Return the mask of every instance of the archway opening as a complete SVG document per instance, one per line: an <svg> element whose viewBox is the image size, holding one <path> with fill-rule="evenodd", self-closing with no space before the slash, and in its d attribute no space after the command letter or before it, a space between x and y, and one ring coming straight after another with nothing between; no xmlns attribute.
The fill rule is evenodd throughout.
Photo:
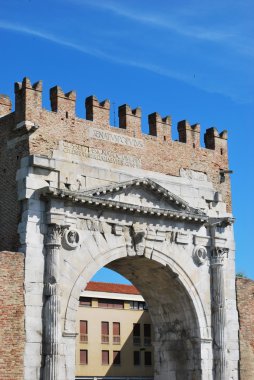
<svg viewBox="0 0 254 380"><path fill-rule="evenodd" d="M176 379L201 379L200 340L200 330L194 305L188 292L179 279L178 275L171 270L169 266L163 265L156 261L140 256L122 258L109 262L106 267L121 275L137 288L143 300L144 309L148 308L149 318L141 314L135 322L127 315L127 319L134 327L135 323L140 325L143 332L139 347L135 346L134 337L138 335L137 329L121 342L121 347L109 342L110 332L116 336L116 330L122 327L117 327L120 308L128 308L124 302L113 309L113 302L111 304L112 308L118 315L107 319L107 309L102 307L94 321L101 322L91 329L91 340L100 335L108 335L105 342L97 340L97 348L100 352L101 358L93 367L104 366L108 366L107 371L97 372L97 378L113 379L126 378L153 378L157 380ZM151 342L145 342L151 344L151 349L144 344L145 335L144 330L150 323L152 327ZM142 372L135 363L149 363L150 354L153 371ZM89 352L89 343L82 354L85 362L92 360L94 351ZM124 358L127 358L128 372L121 371L121 366L124 370ZM94 374L90 376L79 376L78 379L91 379ZM130 371L130 367L133 363L134 371ZM88 315L88 308L84 315ZM98 377L98 373L105 374ZM86 321L84 316L81 320ZM97 307L100 302L95 303ZM89 327L84 327L88 331Z"/></svg>

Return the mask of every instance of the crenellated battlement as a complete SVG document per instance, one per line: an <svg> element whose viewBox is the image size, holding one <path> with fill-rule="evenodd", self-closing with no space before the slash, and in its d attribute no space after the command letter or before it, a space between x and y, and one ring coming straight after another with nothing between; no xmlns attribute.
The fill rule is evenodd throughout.
<svg viewBox="0 0 254 380"><path fill-rule="evenodd" d="M214 149L219 150L221 154L224 154L227 149L227 144L228 134L226 130L225 130L220 133L218 131L216 128L212 127L212 128L207 129L204 137L205 141L205 144L206 148L216 150Z"/></svg>
<svg viewBox="0 0 254 380"><path fill-rule="evenodd" d="M187 120L183 120L179 122L178 121L177 130L178 128L179 137L179 141L185 143L192 145L194 149L195 148L200 146L200 124L198 124L190 125L188 121Z"/></svg>
<svg viewBox="0 0 254 380"><path fill-rule="evenodd" d="M160 114L156 112L153 113L148 115L149 133L150 135L158 137L160 140L169 141L172 139L172 135L171 137L172 131L171 132L172 123L171 116L167 116L162 118Z"/></svg>
<svg viewBox="0 0 254 380"><path fill-rule="evenodd" d="M25 77L22 82L15 83L15 120L17 124L26 121L31 121L35 113L42 112L42 84L41 80L31 85L31 81ZM50 91L50 95L51 111L59 115L64 119L68 118L82 120L76 117L76 91L70 91L66 93L58 86L54 86ZM146 138L146 134L142 133L142 129L141 120L142 112L140 107L132 109L128 104L124 104L118 107L119 125L119 133L125 133L129 136L137 138ZM93 95L86 98L85 102L86 114L86 120L94 123L95 128L104 127L108 129L113 129L110 125L110 101L107 99L101 102ZM172 138L172 120L170 116L162 117L159 113L155 112L148 116L149 135L153 137L155 141L166 143L173 143ZM178 134L178 142L183 143L194 149L200 149L200 124L195 124L191 125L186 119L178 122L177 126ZM205 131L204 140L206 149L218 151L222 156L227 152L227 131L219 133L216 128L210 128ZM8 96L4 95L0 95L0 117L7 115L11 112L11 102ZM117 133L117 128L114 128L114 133Z"/></svg>
<svg viewBox="0 0 254 380"><path fill-rule="evenodd" d="M92 96L87 97L85 102L86 112L86 119L89 120L96 122L100 122L107 127L110 123L110 101L107 99L101 102L100 103L96 97L92 95Z"/></svg>
<svg viewBox="0 0 254 380"><path fill-rule="evenodd" d="M42 105L42 81L37 82L32 85L29 78L25 77L22 82L23 83L17 82L15 84L15 118L17 123L21 122L25 120L29 120L33 112L37 109L41 109Z"/></svg>

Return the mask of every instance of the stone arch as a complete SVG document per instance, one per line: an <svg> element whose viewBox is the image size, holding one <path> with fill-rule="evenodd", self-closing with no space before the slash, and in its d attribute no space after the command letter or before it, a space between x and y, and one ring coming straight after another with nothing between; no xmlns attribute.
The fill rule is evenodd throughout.
<svg viewBox="0 0 254 380"><path fill-rule="evenodd" d="M202 356L204 350L209 351L212 358L211 350L212 352L209 326L203 304L197 289L190 277L177 261L168 255L165 247L154 249L153 254L150 258L143 256L128 256L125 244L120 244L112 248L108 245L102 252L96 244L97 252L94 252L94 258L85 264L76 279L70 293L65 314L65 331L68 331L69 322L76 320L76 312L78 307L79 295L84 286L99 269L106 266L119 272L133 282L140 290L145 299L151 301L151 308L150 312L154 325L161 327L155 329L156 337L154 344L156 353L155 361L156 366L155 375L156 380L170 378L177 375L187 379L211 379L211 365L209 369L203 367ZM170 295L172 301L163 305L161 300L156 304L156 297L148 297L149 290L145 291L145 285L140 287L139 281L121 268L128 262L136 263L134 266L137 270L137 263L148 263L147 270L158 270L162 275L165 285L167 280L169 285L173 285L177 290L174 296ZM178 360L176 352L185 349L183 345L190 345L185 351L184 359ZM170 330L166 339L162 340L163 330L163 324ZM174 312L171 318L169 307L173 303L177 304L177 295L179 295L178 305L174 306ZM190 367L184 372L180 371L180 366ZM153 310L160 310L160 315L156 314ZM170 339L174 339L174 344L170 344ZM166 366L161 365L161 361L165 361ZM182 336L186 333L186 337ZM171 346L175 344L175 348Z"/></svg>

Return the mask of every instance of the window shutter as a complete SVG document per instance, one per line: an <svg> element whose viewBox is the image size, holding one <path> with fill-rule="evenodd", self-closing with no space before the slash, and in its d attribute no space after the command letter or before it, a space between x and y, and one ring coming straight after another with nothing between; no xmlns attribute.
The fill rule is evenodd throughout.
<svg viewBox="0 0 254 380"><path fill-rule="evenodd" d="M103 350L102 353L102 364L105 365L109 364L109 351Z"/></svg>
<svg viewBox="0 0 254 380"><path fill-rule="evenodd" d="M140 352L138 351L134 351L134 352L133 355L134 353L133 359L134 357L134 365L140 365Z"/></svg>
<svg viewBox="0 0 254 380"><path fill-rule="evenodd" d="M102 335L109 335L109 322L101 322L101 331Z"/></svg>
<svg viewBox="0 0 254 380"><path fill-rule="evenodd" d="M135 323L134 325L133 323L133 335L136 336L140 336L140 324L139 323Z"/></svg>
<svg viewBox="0 0 254 380"><path fill-rule="evenodd" d="M145 351L145 365L148 366L152 365L152 356L151 352L147 351Z"/></svg>
<svg viewBox="0 0 254 380"><path fill-rule="evenodd" d="M87 321L81 320L80 323L80 334L87 334Z"/></svg>
<svg viewBox="0 0 254 380"><path fill-rule="evenodd" d="M87 350L80 350L80 364L88 364L88 354Z"/></svg>
<svg viewBox="0 0 254 380"><path fill-rule="evenodd" d="M118 365L120 365L120 351L113 351L113 364Z"/></svg>
<svg viewBox="0 0 254 380"><path fill-rule="evenodd" d="M144 324L144 336L147 337L151 337L151 325L149 324Z"/></svg>
<svg viewBox="0 0 254 380"><path fill-rule="evenodd" d="M120 333L120 323L118 322L113 322L113 335L118 335L119 337Z"/></svg>

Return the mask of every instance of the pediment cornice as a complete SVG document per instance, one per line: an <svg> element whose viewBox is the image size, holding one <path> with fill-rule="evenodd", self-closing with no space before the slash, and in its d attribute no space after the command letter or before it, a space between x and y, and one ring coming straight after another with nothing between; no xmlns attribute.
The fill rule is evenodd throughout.
<svg viewBox="0 0 254 380"><path fill-rule="evenodd" d="M204 223L208 220L208 216L201 210L190 207L188 203L155 182L149 179L132 179L134 180L119 183L109 186L99 187L82 192L73 191L68 189L62 189L50 187L44 188L42 191L42 196L65 199L80 204L86 205L90 207L99 207L113 210L117 212L126 212L138 214L177 220ZM132 189L132 187L145 189L150 195L150 193L158 199L158 205L153 207L125 202L113 199L107 199L105 196L116 193L128 188ZM163 197L163 207L160 206L160 202Z"/></svg>
<svg viewBox="0 0 254 380"><path fill-rule="evenodd" d="M182 199L160 185L152 180L148 178L140 178L126 181L111 185L88 190L84 194L91 196L102 196L111 193L118 192L127 188L132 188L130 187L138 186L142 188L145 188L154 193L158 196L162 196L170 202L175 204L178 208L190 210L191 208L187 202Z"/></svg>

